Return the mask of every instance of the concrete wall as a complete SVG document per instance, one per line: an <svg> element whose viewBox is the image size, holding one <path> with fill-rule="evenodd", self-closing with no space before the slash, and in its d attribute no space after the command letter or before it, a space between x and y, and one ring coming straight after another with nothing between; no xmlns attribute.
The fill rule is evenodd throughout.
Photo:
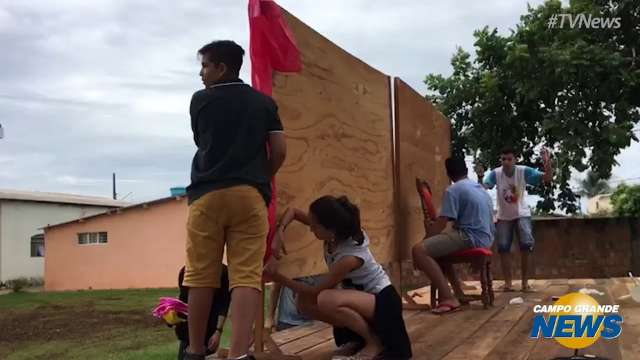
<svg viewBox="0 0 640 360"><path fill-rule="evenodd" d="M541 219L534 220L534 236L536 240L536 248L530 263L530 273L535 278L545 279L562 278L599 278L627 276L629 270L640 275L640 219L602 217L604 218L575 218ZM402 280L405 287L417 287L428 283L420 273L413 270L411 260L402 263ZM512 270L515 281L521 277L520 259L516 240L512 252L514 261ZM494 258L492 266L494 278L503 279L500 260L494 245Z"/></svg>
<svg viewBox="0 0 640 360"><path fill-rule="evenodd" d="M46 252L45 265L45 290L59 290L176 287L178 270L184 263L184 250L186 235L187 207L186 199L171 199L159 203L124 210L86 220L48 229L45 233ZM108 244L79 245L77 234L82 232L108 232Z"/></svg>
<svg viewBox="0 0 640 360"><path fill-rule="evenodd" d="M76 205L10 200L1 200L0 205L0 282L21 277L42 277L44 273L44 257L30 257L31 236L43 233L41 229L49 224L55 224L106 211L109 208L80 205Z"/></svg>

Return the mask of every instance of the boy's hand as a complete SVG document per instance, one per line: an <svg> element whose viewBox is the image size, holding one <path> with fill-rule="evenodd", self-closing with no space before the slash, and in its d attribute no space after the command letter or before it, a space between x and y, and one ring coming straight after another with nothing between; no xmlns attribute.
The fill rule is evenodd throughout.
<svg viewBox="0 0 640 360"><path fill-rule="evenodd" d="M545 183L549 183L552 181L554 173L553 168L553 162L551 158L551 154L549 150L545 147L543 147L541 151L541 157L543 161L544 173L543 182Z"/></svg>
<svg viewBox="0 0 640 360"><path fill-rule="evenodd" d="M220 344L221 334L220 330L216 330L216 331L211 337L209 340L208 345L208 349L212 352L216 352Z"/></svg>

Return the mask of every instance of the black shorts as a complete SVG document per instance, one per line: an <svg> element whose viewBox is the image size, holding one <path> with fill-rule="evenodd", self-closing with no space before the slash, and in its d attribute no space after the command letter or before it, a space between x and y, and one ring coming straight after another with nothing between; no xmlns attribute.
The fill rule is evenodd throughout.
<svg viewBox="0 0 640 360"><path fill-rule="evenodd" d="M374 322L373 327L376 334L380 339L384 348L382 358L396 360L410 359L412 355L411 345L402 315L402 300L393 286L391 284L375 295L375 305ZM334 327L333 332L336 345L340 346L349 342L356 342L364 344L364 340L358 334L347 328Z"/></svg>

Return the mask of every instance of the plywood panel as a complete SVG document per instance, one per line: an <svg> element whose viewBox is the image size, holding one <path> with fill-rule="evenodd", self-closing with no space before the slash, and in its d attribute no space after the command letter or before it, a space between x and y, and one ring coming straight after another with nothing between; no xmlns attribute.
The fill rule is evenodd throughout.
<svg viewBox="0 0 640 360"><path fill-rule="evenodd" d="M360 207L363 224L371 239L373 252L379 262L389 262L395 255L393 197L392 145L389 82L388 76L376 70L338 47L293 16L284 12L302 54L303 70L298 74L275 74L273 96L277 103L287 136L288 154L287 159L277 178L279 188L278 205L281 212L290 206L306 209L313 200L323 195L346 195ZM304 226L289 227L285 242L289 254L282 263L282 271L291 277L325 272L321 243Z"/></svg>
<svg viewBox="0 0 640 360"><path fill-rule="evenodd" d="M398 174L397 200L398 204L398 227L399 251L402 259L409 259L411 246L421 240L424 235L423 217L421 207L415 186L415 178L419 177L427 180L432 188L436 209L440 208L443 193L449 182L443 163L450 153L450 123L431 103L401 80L396 78L394 82L395 92L397 170Z"/></svg>

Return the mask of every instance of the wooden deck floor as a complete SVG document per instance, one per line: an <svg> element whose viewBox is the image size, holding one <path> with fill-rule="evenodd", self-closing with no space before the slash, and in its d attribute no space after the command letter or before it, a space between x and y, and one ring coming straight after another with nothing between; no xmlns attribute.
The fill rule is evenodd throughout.
<svg viewBox="0 0 640 360"><path fill-rule="evenodd" d="M409 311L404 312L405 321L412 343L414 359L441 359L450 360L459 359L550 360L557 356L571 356L572 351L561 346L554 339L529 339L532 326L534 314L531 308L536 304L553 304L552 296L559 296L585 288L592 288L604 293L604 295L592 295L600 304L620 304L624 319L622 335L616 340L600 340L580 353L606 357L613 360L624 359L640 359L640 305L628 298L629 290L633 286L631 279L615 278L616 279L552 280L537 280L532 283L536 292L524 294L519 292L507 293L497 292L495 306L485 311L479 303L464 307L463 311L441 316L434 315L427 312ZM305 359L330 359L331 351L335 348L332 337L332 329L324 323L315 323L311 325L297 327L273 334L274 341L279 345L284 354L300 355ZM524 305L510 305L509 301L516 297L523 297ZM468 285L477 286L472 281ZM428 294L420 299L428 299Z"/></svg>

